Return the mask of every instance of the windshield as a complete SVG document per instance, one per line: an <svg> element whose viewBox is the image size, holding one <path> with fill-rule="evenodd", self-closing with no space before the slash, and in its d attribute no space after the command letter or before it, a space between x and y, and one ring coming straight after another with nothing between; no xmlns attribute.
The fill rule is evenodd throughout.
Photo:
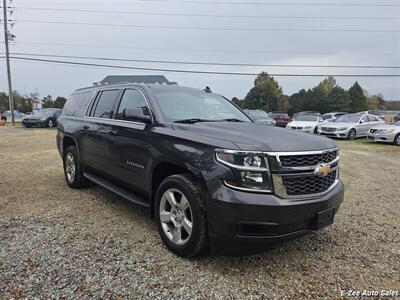
<svg viewBox="0 0 400 300"><path fill-rule="evenodd" d="M248 114L255 120L267 120L271 119L269 115L264 111L258 110L254 110L252 111L248 111Z"/></svg>
<svg viewBox="0 0 400 300"><path fill-rule="evenodd" d="M330 114L325 114L321 117L325 120L327 120L332 118L332 115Z"/></svg>
<svg viewBox="0 0 400 300"><path fill-rule="evenodd" d="M53 109L43 109L40 111L34 112L34 115L36 116L51 115L52 115L57 111Z"/></svg>
<svg viewBox="0 0 400 300"><path fill-rule="evenodd" d="M298 121L310 121L317 122L319 119L319 117L314 115L299 115L301 116L297 116L295 120Z"/></svg>
<svg viewBox="0 0 400 300"><path fill-rule="evenodd" d="M222 121L226 119L247 122L251 122L251 120L241 111L237 108L228 100L219 95L193 90L177 90L179 89L171 90L161 89L153 91L158 103L165 118L172 122L184 120L213 121Z"/></svg>
<svg viewBox="0 0 400 300"><path fill-rule="evenodd" d="M336 122L355 123L357 123L360 119L361 115L352 115L348 114L350 115L345 115L341 116L336 119Z"/></svg>

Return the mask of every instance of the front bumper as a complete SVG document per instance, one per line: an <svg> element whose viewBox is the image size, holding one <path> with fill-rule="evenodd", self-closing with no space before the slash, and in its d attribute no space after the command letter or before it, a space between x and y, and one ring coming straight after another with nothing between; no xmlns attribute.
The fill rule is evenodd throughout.
<svg viewBox="0 0 400 300"><path fill-rule="evenodd" d="M349 130L342 131L338 131L332 132L323 131L320 129L319 128L318 133L321 135L328 136L326 137L342 138L346 139L348 136Z"/></svg>
<svg viewBox="0 0 400 300"><path fill-rule="evenodd" d="M336 214L344 197L344 187L340 180L335 187L319 198L296 200L297 199L285 200L271 194L260 194L237 191L221 186L216 196L207 203L209 236L212 252L216 254L233 255L246 255L262 251L270 245L282 242L318 229L322 227L317 224L318 214L329 210Z"/></svg>
<svg viewBox="0 0 400 300"><path fill-rule="evenodd" d="M313 134L314 132L314 128L309 128L305 129L305 128L300 129L288 127L285 128L292 130L306 133L310 133Z"/></svg>
<svg viewBox="0 0 400 300"><path fill-rule="evenodd" d="M367 140L376 142L380 142L393 143L395 138L395 134L387 133L389 134L374 134L368 133L367 138Z"/></svg>
<svg viewBox="0 0 400 300"><path fill-rule="evenodd" d="M37 120L22 120L21 122L23 126L39 126L41 127L46 126L47 122L48 121L43 121L39 119Z"/></svg>

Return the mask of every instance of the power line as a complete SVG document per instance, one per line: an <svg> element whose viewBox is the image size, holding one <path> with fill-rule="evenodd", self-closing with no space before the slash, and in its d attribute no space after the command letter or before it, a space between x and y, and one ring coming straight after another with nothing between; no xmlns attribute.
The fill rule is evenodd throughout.
<svg viewBox="0 0 400 300"><path fill-rule="evenodd" d="M366 20L399 20L399 17L386 17L366 16L368 17L360 16L299 16L277 15L225 15L219 14L177 13L149 12L127 11L105 10L94 10L80 9L58 8L49 8L27 7L12 7L15 9L29 10L48 11L75 12L90 13L113 14L143 15L166 16L191 17L201 17L224 18L244 18L281 19L333 19Z"/></svg>
<svg viewBox="0 0 400 300"><path fill-rule="evenodd" d="M121 58L97 57L64 55L50 54L25 53L17 52L13 52L12 55L42 57L68 58L77 59L99 60L104 61L110 61L133 62L146 63L169 64L194 65L221 66L251 67L275 67L298 68L338 68L361 69L400 69L400 66L364 65L318 65L296 64L266 64L244 63L233 63L211 62L178 61L156 60L133 59Z"/></svg>
<svg viewBox="0 0 400 300"><path fill-rule="evenodd" d="M281 28L239 28L217 27L198 27L176 26L164 26L150 25L128 24L121 24L99 23L77 22L53 21L31 20L12 20L15 21L28 23L51 24L76 25L94 26L117 27L132 28L155 29L153 28L162 29L189 30L195 30L218 31L240 31L247 32L251 31L256 32L346 32L369 33L400 33L400 30L358 29L330 29L314 28L310 29L288 28L287 29Z"/></svg>
<svg viewBox="0 0 400 300"><path fill-rule="evenodd" d="M119 69L148 71L165 72L180 73L197 74L220 75L248 76L257 76L258 73L233 72L213 71L188 70L176 69L151 68L128 66L99 64L79 62L60 60L55 60L34 58L11 56L9 56L13 59L18 60L40 62L60 64L69 65L94 67L109 68ZM340 77L400 77L400 74L284 74L276 73L278 74L271 73L270 76L281 77L325 77L329 76Z"/></svg>
<svg viewBox="0 0 400 300"><path fill-rule="evenodd" d="M348 55L352 53L323 52L313 51L282 51L260 50L256 50L248 49L244 50L232 49L225 49L217 50L219 49L183 48L167 48L163 47L159 48L149 47L122 46L98 44L84 44L62 43L54 43L32 42L18 42L13 45L38 45L62 47L76 47L101 48L124 49L144 50L149 51L173 51L194 52L227 53L248 53L271 54L334 54ZM356 56L367 55L388 56L392 55L399 56L400 53L392 52L372 53L368 52L361 52L357 51Z"/></svg>
<svg viewBox="0 0 400 300"><path fill-rule="evenodd" d="M390 3L360 3L338 2L324 2L326 3L318 2L277 2L279 1L271 2L249 1L210 1L206 0L200 1L194 0L190 1L178 0L132 0L128 2L118 1L113 1L112 4L127 4L133 2L139 2L146 3L156 2L166 4L170 3L193 4L206 4L229 5L259 5L282 6L330 6L353 7L400 7L400 4ZM72 4L96 4L105 3L109 4L111 2L105 1L64 1L65 3ZM35 4L42 3L55 3L52 1L35 1ZM63 1L57 1L58 4ZM18 2L24 2L23 0Z"/></svg>

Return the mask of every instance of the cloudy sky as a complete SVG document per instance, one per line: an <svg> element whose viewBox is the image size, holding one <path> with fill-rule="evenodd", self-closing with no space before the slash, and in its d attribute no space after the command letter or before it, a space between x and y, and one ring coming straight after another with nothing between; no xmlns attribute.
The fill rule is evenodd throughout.
<svg viewBox="0 0 400 300"><path fill-rule="evenodd" d="M117 0L113 1L95 0L15 0L9 5L16 8L10 19L16 22L11 32L17 37L11 47L13 53L47 54L155 60L256 64L361 65L400 66L400 2L393 0L250 0L158 0ZM89 85L110 74L161 74L159 72L108 69L12 60L13 88L25 94L36 90L42 95L67 95L76 88ZM61 60L155 68L254 73L264 71L277 74L400 74L400 69L293 68L285 67L233 66L207 66L128 62L118 62L57 58ZM244 97L253 84L254 76L182 74L164 72L168 79L182 85L202 88L207 85L228 97ZM400 99L400 78L358 78L336 78L339 84L347 89L356 79L371 94L382 93L386 99ZM285 93L290 95L302 88L312 88L323 78L313 77L276 77ZM6 90L4 59L1 61L1 90ZM99 12L79 12L59 9L94 10ZM66 23L94 23L98 25L70 24ZM98 26L100 24L111 24L124 26ZM204 15L218 15L213 17Z"/></svg>

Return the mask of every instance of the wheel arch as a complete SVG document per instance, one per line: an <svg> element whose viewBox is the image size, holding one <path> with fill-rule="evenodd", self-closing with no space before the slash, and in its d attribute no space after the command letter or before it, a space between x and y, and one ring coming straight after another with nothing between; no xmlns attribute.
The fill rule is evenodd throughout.
<svg viewBox="0 0 400 300"><path fill-rule="evenodd" d="M164 179L168 177L173 175L184 174L188 174L192 176L201 186L206 191L206 185L203 177L200 172L198 172L191 167L174 162L162 161L157 163L153 169L151 180L150 192L151 216L154 217L154 207L155 199L158 187Z"/></svg>
<svg viewBox="0 0 400 300"><path fill-rule="evenodd" d="M75 146L77 150L78 157L80 160L80 155L78 145L75 138L70 135L64 135L62 142L62 156L64 156L65 151L67 148L71 146Z"/></svg>

